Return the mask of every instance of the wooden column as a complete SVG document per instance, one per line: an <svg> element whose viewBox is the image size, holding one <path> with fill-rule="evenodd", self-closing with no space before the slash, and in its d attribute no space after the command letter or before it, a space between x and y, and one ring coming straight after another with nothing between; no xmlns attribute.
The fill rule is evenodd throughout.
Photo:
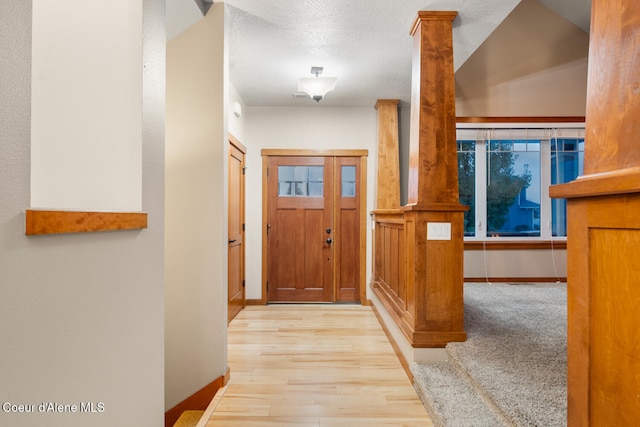
<svg viewBox="0 0 640 427"><path fill-rule="evenodd" d="M400 179L399 156L399 139L398 108L399 100L384 100L382 99L377 101L375 108L378 110L378 136L377 179L376 192L377 190L376 205L376 209L398 209L400 206Z"/></svg>
<svg viewBox="0 0 640 427"><path fill-rule="evenodd" d="M640 419L640 357L638 353L640 338L638 315L640 307L640 168L640 119L640 3L623 0L593 0L591 21L584 174L572 183L550 187L550 197L568 198L568 422L568 426L611 425L636 425Z"/></svg>
<svg viewBox="0 0 640 427"><path fill-rule="evenodd" d="M411 31L414 45L410 138L410 150L408 204L405 208L405 234L409 252L407 256L407 275L408 285L415 297L414 316L411 325L415 331L413 339L414 347L440 347L449 342L466 340L463 321L463 216L465 209L458 201L458 168L456 144L455 104L453 56L452 23L458 12L420 11Z"/></svg>
<svg viewBox="0 0 640 427"><path fill-rule="evenodd" d="M413 38L413 68L410 133L410 148L408 204L417 208L425 208L434 204L453 204L458 206L458 192L456 138L455 89L453 61L452 24L458 12L420 11L411 31Z"/></svg>

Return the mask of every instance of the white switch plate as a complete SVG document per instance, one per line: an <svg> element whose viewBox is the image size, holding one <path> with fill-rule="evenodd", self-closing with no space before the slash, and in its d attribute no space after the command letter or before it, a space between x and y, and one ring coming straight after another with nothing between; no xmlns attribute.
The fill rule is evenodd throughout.
<svg viewBox="0 0 640 427"><path fill-rule="evenodd" d="M451 240L451 223L445 222L427 222L427 240Z"/></svg>

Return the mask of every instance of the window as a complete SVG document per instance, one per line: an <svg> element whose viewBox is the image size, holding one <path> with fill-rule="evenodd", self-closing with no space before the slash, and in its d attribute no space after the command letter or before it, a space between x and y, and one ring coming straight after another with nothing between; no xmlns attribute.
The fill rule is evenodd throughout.
<svg viewBox="0 0 640 427"><path fill-rule="evenodd" d="M488 235L493 237L510 236L540 236L540 140L515 140L488 140L487 161L487 196L486 201L487 231Z"/></svg>
<svg viewBox="0 0 640 427"><path fill-rule="evenodd" d="M457 142L458 162L458 171L459 199L460 203L466 206L469 206L469 210L464 213L464 236L475 236L475 208L476 186L476 175L475 171L476 167L475 156L475 141L459 141Z"/></svg>
<svg viewBox="0 0 640 427"><path fill-rule="evenodd" d="M323 197L323 180L324 168L321 166L278 166L278 197Z"/></svg>
<svg viewBox="0 0 640 427"><path fill-rule="evenodd" d="M356 166L341 166L341 197L356 197Z"/></svg>
<svg viewBox="0 0 640 427"><path fill-rule="evenodd" d="M549 238L553 236L566 237L566 200L553 200L548 197L548 185L570 182L582 173L584 142L584 128L582 124L555 128L543 127L512 128L498 127L494 124L483 127L459 125L457 131L459 197L460 203L470 207L464 218L464 233L467 238Z"/></svg>
<svg viewBox="0 0 640 427"><path fill-rule="evenodd" d="M573 138L553 138L551 141L551 184L560 184L567 183L575 179L583 173L584 153L584 138L575 137ZM566 236L567 206L566 199L554 199L551 201L552 207L552 236Z"/></svg>

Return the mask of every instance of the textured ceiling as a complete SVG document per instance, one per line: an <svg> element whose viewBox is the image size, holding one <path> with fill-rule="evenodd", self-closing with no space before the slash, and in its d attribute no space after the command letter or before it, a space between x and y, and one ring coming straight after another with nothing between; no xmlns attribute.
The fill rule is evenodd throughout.
<svg viewBox="0 0 640 427"><path fill-rule="evenodd" d="M458 10L458 16L454 22L454 65L457 70L518 4L520 0L258 0L226 0L230 12L229 43L230 80L247 105L291 106L374 106L377 99L393 98L408 102L410 98L412 41L409 31L419 10ZM311 66L324 66L324 76L338 77L338 81L335 91L331 92L318 104L311 100L293 97L299 77L310 77ZM539 0L580 27L588 28L590 0ZM167 20L169 38L186 27L185 0L167 0ZM172 22L172 16L182 16L182 23ZM190 7L198 10L197 1L191 0Z"/></svg>
<svg viewBox="0 0 640 427"><path fill-rule="evenodd" d="M358 106L374 106L377 99L396 98L406 101L410 100L412 41L409 31L419 10L454 10L460 13L454 24L454 59L456 68L462 64L517 4L519 0L377 0L295 0L229 0L231 24L230 37L230 79L248 105L309 105L309 99L293 99L297 78L310 76L310 66L324 66L324 75L337 77L338 81L335 91L329 93L321 103L325 105Z"/></svg>

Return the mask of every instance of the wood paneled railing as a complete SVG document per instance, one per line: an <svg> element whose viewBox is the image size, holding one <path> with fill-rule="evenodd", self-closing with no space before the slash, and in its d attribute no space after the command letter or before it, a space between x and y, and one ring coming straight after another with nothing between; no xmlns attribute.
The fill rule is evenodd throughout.
<svg viewBox="0 0 640 427"><path fill-rule="evenodd" d="M463 329L462 306L462 269L446 263L440 266L440 260L448 254L434 255L437 250L433 241L428 243L415 236L426 232L426 222L417 220L414 212L407 212L406 208L394 210L377 210L372 212L372 218L374 223L373 244L374 262L370 286L375 294L406 338L409 344L415 348L431 348L444 347L448 342L465 341L466 335ZM446 276L459 270L459 283L446 280ZM443 242L443 247L449 247L451 242ZM460 229L452 233L462 233ZM438 273L446 269L446 274ZM462 251L461 246L455 250Z"/></svg>
<svg viewBox="0 0 640 427"><path fill-rule="evenodd" d="M405 263L405 247L404 221L402 212L398 210L385 213L376 212L375 217L374 270L372 278L372 285L378 292L384 294L383 298L392 305L396 316L402 316L407 309L407 287Z"/></svg>

